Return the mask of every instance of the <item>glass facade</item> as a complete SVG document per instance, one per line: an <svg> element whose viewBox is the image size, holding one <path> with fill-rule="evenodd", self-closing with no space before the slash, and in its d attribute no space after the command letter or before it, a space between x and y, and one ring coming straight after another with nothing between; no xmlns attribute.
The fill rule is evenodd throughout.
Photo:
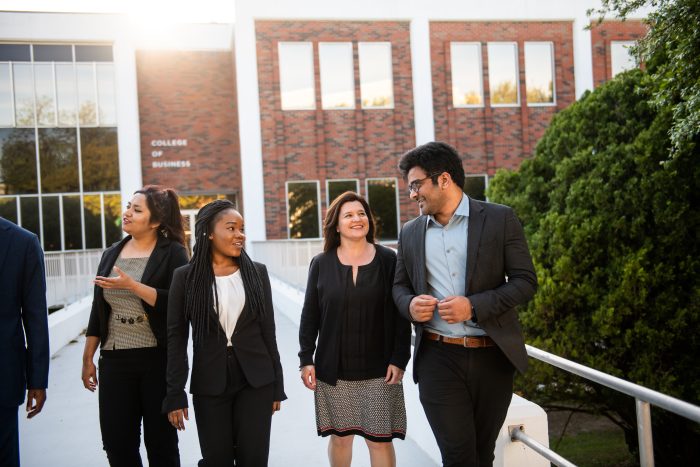
<svg viewBox="0 0 700 467"><path fill-rule="evenodd" d="M479 107L483 106L482 72L481 53L481 43L466 43L454 42L450 44L451 66L452 91L453 107Z"/></svg>
<svg viewBox="0 0 700 467"><path fill-rule="evenodd" d="M353 52L352 43L348 42L327 43L321 42L319 46L319 56L322 99L322 109L355 109L354 75L353 64Z"/></svg>
<svg viewBox="0 0 700 467"><path fill-rule="evenodd" d="M366 180L366 187L367 199L373 214L375 221L376 227L375 238L380 241L387 240L396 240L398 237L399 213L398 206L398 186L396 178L370 178Z"/></svg>
<svg viewBox="0 0 700 467"><path fill-rule="evenodd" d="M525 42L524 48L525 54L526 90L526 98L528 105L538 105L554 104L555 100L554 81L554 63L553 44L550 42Z"/></svg>
<svg viewBox="0 0 700 467"><path fill-rule="evenodd" d="M111 45L29 44L0 44L0 215L37 234L45 251L76 250L105 247L121 238L121 201L119 193L119 180L115 84Z"/></svg>
<svg viewBox="0 0 700 467"><path fill-rule="evenodd" d="M512 106L519 105L519 85L517 59L517 44L509 42L490 42L487 46L488 56L489 78L490 97L492 106Z"/></svg>
<svg viewBox="0 0 700 467"><path fill-rule="evenodd" d="M291 181L286 183L287 201L287 210L288 238L292 239L315 238L321 238L320 220L319 185L318 181Z"/></svg>
<svg viewBox="0 0 700 467"><path fill-rule="evenodd" d="M359 42L358 46L361 101L363 109L390 109L394 107L392 60L391 42Z"/></svg>
<svg viewBox="0 0 700 467"><path fill-rule="evenodd" d="M278 46L279 64L279 74L281 101L281 110L307 110L316 108L315 99L314 76L313 49L311 42L280 42Z"/></svg>
<svg viewBox="0 0 700 467"><path fill-rule="evenodd" d="M327 202L326 206L330 206L330 205L338 196L347 191L352 191L359 194L359 181L356 179L338 179L334 180L326 180L327 186L326 192L327 194Z"/></svg>
<svg viewBox="0 0 700 467"><path fill-rule="evenodd" d="M486 201L486 189L488 185L488 177L485 175L467 175L465 178L465 183L463 189L464 193L468 195L469 197L477 200Z"/></svg>

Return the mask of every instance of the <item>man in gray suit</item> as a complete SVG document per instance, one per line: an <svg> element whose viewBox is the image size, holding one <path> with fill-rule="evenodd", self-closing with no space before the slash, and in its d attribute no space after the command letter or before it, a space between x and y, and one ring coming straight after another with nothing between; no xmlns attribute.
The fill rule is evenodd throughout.
<svg viewBox="0 0 700 467"><path fill-rule="evenodd" d="M399 167L409 187L409 197L418 203L422 215L405 224L400 234L393 297L400 313L415 325L416 339L413 357L413 376L419 387L420 399L440 450L444 466L489 466L493 464L495 443L511 400L515 370L525 371L528 359L515 307L526 303L535 293L537 282L534 268L521 225L510 207L470 199L463 192L465 176L461 160L455 149L445 143L432 142L413 149L402 156Z"/></svg>

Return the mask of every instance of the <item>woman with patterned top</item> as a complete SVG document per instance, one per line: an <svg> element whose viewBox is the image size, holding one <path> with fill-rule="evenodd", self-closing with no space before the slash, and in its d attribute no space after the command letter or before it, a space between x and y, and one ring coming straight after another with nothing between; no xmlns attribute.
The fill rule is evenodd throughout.
<svg viewBox="0 0 700 467"><path fill-rule="evenodd" d="M196 425L203 460L198 464L210 467L261 467L267 466L271 427L271 417L285 399L282 368L276 342L274 314L270 282L265 265L250 260L244 249L245 238L243 217L229 200L216 200L201 208L196 217L194 253L189 264L175 271L169 299L168 316L167 396L162 405L173 427L184 431L188 413L188 400L185 389L189 369L187 348L191 326L193 339L192 369L190 383Z"/></svg>
<svg viewBox="0 0 700 467"><path fill-rule="evenodd" d="M184 232L177 194L171 189L151 185L135 192L123 213L122 230L129 235L105 251L99 264L83 357L82 381L86 389L94 392L98 385L97 371L93 360L97 347L101 344L99 360L99 414L103 445L111 467L138 467L143 465L140 454L141 423L142 419L149 466L180 466L177 433L159 409L166 392L166 330L168 295L174 270L188 262L184 243Z"/></svg>
<svg viewBox="0 0 700 467"><path fill-rule="evenodd" d="M305 386L314 391L318 436L329 436L329 459L332 467L350 466L354 434L362 436L368 445L372 467L396 466L395 454L392 442L393 438L405 439L406 415L401 381L410 355L410 323L398 315L391 294L396 261L395 251L374 243L375 224L367 201L356 193L345 192L333 201L328 209L324 224L324 251L313 259L311 263L299 330L301 378Z"/></svg>

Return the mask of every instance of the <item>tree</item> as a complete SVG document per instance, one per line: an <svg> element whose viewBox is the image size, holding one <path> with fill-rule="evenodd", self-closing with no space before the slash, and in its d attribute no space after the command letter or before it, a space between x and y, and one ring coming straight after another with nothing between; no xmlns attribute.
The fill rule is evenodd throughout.
<svg viewBox="0 0 700 467"><path fill-rule="evenodd" d="M535 150L534 157L524 162L518 172L499 172L488 187L491 200L513 206L523 222L535 262L540 286L535 298L520 315L528 342L535 346L605 372L694 403L700 402L700 367L695 360L700 351L700 214L697 209L700 186L700 159L686 146L669 157L673 143L668 132L677 123L674 107L652 104L659 89L647 73L636 70L621 74L556 115ZM625 430L628 445L634 453L637 445L635 409L633 399L544 364L535 364L520 383L525 395L547 408L558 407L563 400L583 410L606 415ZM652 412L657 465L692 465L700 438L698 425L659 409Z"/></svg>

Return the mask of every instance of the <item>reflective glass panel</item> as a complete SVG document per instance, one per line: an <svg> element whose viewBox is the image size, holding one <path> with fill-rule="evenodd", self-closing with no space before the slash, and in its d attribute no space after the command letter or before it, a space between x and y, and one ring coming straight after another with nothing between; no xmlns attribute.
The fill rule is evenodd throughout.
<svg viewBox="0 0 700 467"><path fill-rule="evenodd" d="M85 225L85 239L86 243L85 247L88 249L103 248L102 239L102 207L100 195L85 195L83 198L83 209Z"/></svg>
<svg viewBox="0 0 700 467"><path fill-rule="evenodd" d="M26 128L0 128L0 194L14 194L37 193L37 175L35 130Z"/></svg>
<svg viewBox="0 0 700 467"><path fill-rule="evenodd" d="M15 118L17 126L27 126L32 127L35 125L34 112L34 91L32 64L21 64L15 63L13 66L13 76L15 99Z"/></svg>
<svg viewBox="0 0 700 467"><path fill-rule="evenodd" d="M631 52L631 48L635 46L635 41L612 41L610 45L611 53L611 61L612 75L613 77L620 73L637 67L636 59Z"/></svg>
<svg viewBox="0 0 700 467"><path fill-rule="evenodd" d="M17 210L17 204L16 197L0 197L0 216L16 224L18 223Z"/></svg>
<svg viewBox="0 0 700 467"><path fill-rule="evenodd" d="M11 61L16 62L21 61L28 62L31 60L30 49L30 44L0 44L0 61Z"/></svg>
<svg viewBox="0 0 700 467"><path fill-rule="evenodd" d="M391 43L387 42L361 42L358 44L361 96L362 108L393 108L394 104L393 97L393 83Z"/></svg>
<svg viewBox="0 0 700 467"><path fill-rule="evenodd" d="M114 78L114 66L111 64L96 64L98 96L99 114L99 124L102 126L116 125L117 121L116 112L115 87Z"/></svg>
<svg viewBox="0 0 700 467"><path fill-rule="evenodd" d="M36 63L34 66L34 76L36 103L37 120L39 126L56 126L56 107L53 68L52 64L40 64Z"/></svg>
<svg viewBox="0 0 700 467"><path fill-rule="evenodd" d="M58 122L59 126L75 126L76 122L76 108L77 104L76 83L75 68L73 64L56 64L55 66L58 108Z"/></svg>
<svg viewBox="0 0 700 467"><path fill-rule="evenodd" d="M42 193L76 192L79 190L77 147L76 130L72 128L39 128L39 147Z"/></svg>
<svg viewBox="0 0 700 467"><path fill-rule="evenodd" d="M323 43L319 44L320 73L322 96L322 105L324 109L350 109L355 107L353 56L352 43Z"/></svg>
<svg viewBox="0 0 700 467"><path fill-rule="evenodd" d="M20 197L21 223L22 227L36 234L41 241L39 218L39 212L38 199L35 195L31 197Z"/></svg>
<svg viewBox="0 0 700 467"><path fill-rule="evenodd" d="M397 186L395 178L387 178L383 179L367 179L367 198L375 220L376 227L375 232L375 236L377 240L394 240L398 238Z"/></svg>
<svg viewBox="0 0 700 467"><path fill-rule="evenodd" d="M279 62L279 72L281 103L282 110L292 110L315 109L313 49L310 42L280 42L278 46Z"/></svg>
<svg viewBox="0 0 700 467"><path fill-rule="evenodd" d="M65 250L74 250L83 248L82 235L82 224L80 212L80 196L76 195L62 196L63 208L64 247Z"/></svg>
<svg viewBox="0 0 700 467"><path fill-rule="evenodd" d="M0 63L0 126L14 126L12 102L12 87L10 69L10 65L7 63Z"/></svg>
<svg viewBox="0 0 700 467"><path fill-rule="evenodd" d="M61 244L60 217L59 198L58 196L44 196L41 198L42 202L42 211L43 231L44 235L43 242L43 247L45 251L59 251L62 249Z"/></svg>
<svg viewBox="0 0 700 467"><path fill-rule="evenodd" d="M80 132L83 179L83 191L111 191L119 189L119 166L117 142L117 128L81 128Z"/></svg>
<svg viewBox="0 0 700 467"><path fill-rule="evenodd" d="M526 91L528 104L549 104L554 103L554 84L553 45L549 42L544 43L526 42L525 47Z"/></svg>
<svg viewBox="0 0 700 467"><path fill-rule="evenodd" d="M474 199L485 201L486 199L485 190L486 192L486 177L482 175L478 175L476 176L466 176L463 191L470 197Z"/></svg>
<svg viewBox="0 0 700 467"><path fill-rule="evenodd" d="M320 238L319 203L318 185L317 182L287 182L287 188L288 210L288 219L289 238Z"/></svg>
<svg viewBox="0 0 700 467"><path fill-rule="evenodd" d="M477 43L462 43L454 42L450 44L451 58L452 94L454 108L455 107L483 106L482 76L481 55L481 44Z"/></svg>
<svg viewBox="0 0 700 467"><path fill-rule="evenodd" d="M34 62L73 62L72 45L33 45L33 58Z"/></svg>
<svg viewBox="0 0 700 467"><path fill-rule="evenodd" d="M75 45L75 58L77 62L113 62L113 53L111 45Z"/></svg>
<svg viewBox="0 0 700 467"><path fill-rule="evenodd" d="M504 43L494 42L488 44L488 55L489 77L490 96L492 105L515 105L519 104L518 82L517 59L517 45L513 43Z"/></svg>
<svg viewBox="0 0 700 467"><path fill-rule="evenodd" d="M121 196L118 194L104 194L104 201L105 233L107 247L118 241L122 238L122 223L121 216L123 209L121 202Z"/></svg>
<svg viewBox="0 0 700 467"><path fill-rule="evenodd" d="M351 191L359 193L358 184L358 180L327 180L327 197L328 205L330 205L338 196L347 191Z"/></svg>
<svg viewBox="0 0 700 467"><path fill-rule="evenodd" d="M97 124L97 108L96 99L95 76L95 70L93 64L76 64L76 68L78 87L78 112L80 125L93 126Z"/></svg>

